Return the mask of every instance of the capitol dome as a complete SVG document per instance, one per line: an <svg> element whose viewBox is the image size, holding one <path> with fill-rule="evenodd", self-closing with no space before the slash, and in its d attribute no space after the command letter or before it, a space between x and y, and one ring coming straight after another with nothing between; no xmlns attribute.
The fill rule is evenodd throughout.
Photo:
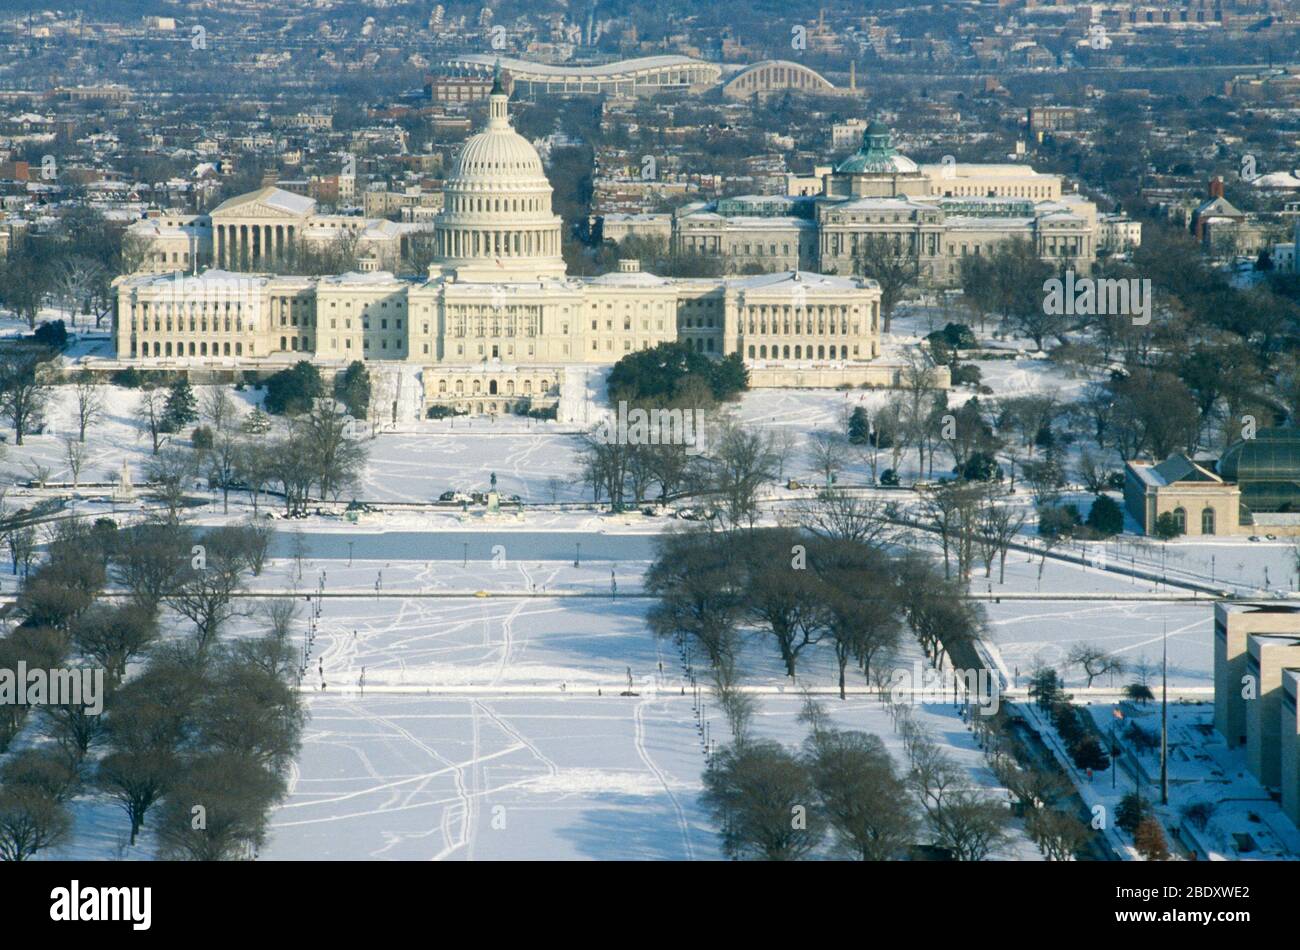
<svg viewBox="0 0 1300 950"><path fill-rule="evenodd" d="M510 125L507 97L498 79L489 98L489 118L486 128L466 141L444 186L444 205L434 224L442 274L468 281L525 281L565 275L561 251L561 219L551 211L552 189L536 149Z"/></svg>

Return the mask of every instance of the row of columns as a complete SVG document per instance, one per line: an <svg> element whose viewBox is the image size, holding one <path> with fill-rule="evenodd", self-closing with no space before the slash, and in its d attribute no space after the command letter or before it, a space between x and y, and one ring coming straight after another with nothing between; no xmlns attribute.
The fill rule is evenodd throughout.
<svg viewBox="0 0 1300 950"><path fill-rule="evenodd" d="M445 246L440 249L444 256L452 258L466 258L490 255L508 257L560 256L559 234L552 229L532 231L515 229L482 231L477 230L449 230L442 232Z"/></svg>
<svg viewBox="0 0 1300 950"><path fill-rule="evenodd" d="M287 246L293 242L296 234L296 226L283 224L218 224L214 225L214 255L216 266L224 268L236 268L257 262L265 262L283 257Z"/></svg>

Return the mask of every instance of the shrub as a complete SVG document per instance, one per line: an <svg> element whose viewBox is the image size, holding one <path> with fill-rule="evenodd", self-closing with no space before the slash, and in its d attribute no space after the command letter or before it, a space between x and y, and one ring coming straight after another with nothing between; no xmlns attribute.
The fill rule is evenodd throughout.
<svg viewBox="0 0 1300 950"><path fill-rule="evenodd" d="M1151 804L1137 792L1128 792L1124 796L1116 810L1116 826L1130 834L1134 834L1142 821L1153 814Z"/></svg>
<svg viewBox="0 0 1300 950"><path fill-rule="evenodd" d="M1123 511L1117 503L1107 495L1097 495L1094 500L1085 523L1101 536L1111 536L1121 533L1123 529Z"/></svg>
<svg viewBox="0 0 1300 950"><path fill-rule="evenodd" d="M34 330L33 337L36 342L56 351L61 351L67 347L68 334L63 320L46 321Z"/></svg>
<svg viewBox="0 0 1300 950"><path fill-rule="evenodd" d="M1038 510L1038 533L1044 537L1055 538L1072 536L1075 528L1082 523L1077 508L1073 505L1066 505L1057 507L1041 506Z"/></svg>
<svg viewBox="0 0 1300 950"><path fill-rule="evenodd" d="M1158 516L1154 525L1154 535L1161 540L1169 540L1175 538L1183 533L1173 513L1165 512Z"/></svg>
<svg viewBox="0 0 1300 950"><path fill-rule="evenodd" d="M266 380L265 410L270 413L296 415L310 410L314 399L322 394L322 382L318 369L308 361L300 361L291 368L277 372Z"/></svg>
<svg viewBox="0 0 1300 950"><path fill-rule="evenodd" d="M111 374L110 380L113 384L127 388L138 388L142 386L143 382L143 378L137 368L133 367L128 367L124 369L118 370Z"/></svg>

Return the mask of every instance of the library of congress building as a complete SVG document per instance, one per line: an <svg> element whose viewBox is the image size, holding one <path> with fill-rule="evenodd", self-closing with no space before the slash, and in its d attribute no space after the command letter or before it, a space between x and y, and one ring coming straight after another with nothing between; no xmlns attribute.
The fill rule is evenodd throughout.
<svg viewBox="0 0 1300 950"><path fill-rule="evenodd" d="M423 415L439 406L458 412L503 413L557 404L568 370L583 364L611 364L629 352L679 340L708 356L743 355L755 386L891 385L899 369L880 357L880 288L871 280L794 271L745 277L670 279L643 272L635 261L621 261L617 271L589 279L566 276L561 254L561 219L552 212L550 184L535 148L511 127L506 95L497 88L491 97L487 128L467 140L444 187L444 206L434 225L438 259L425 279L400 279L371 261L358 272L322 277L296 277L209 269L197 275L155 274L118 277L114 332L118 362L143 368L269 372L305 357L329 374L358 359L377 362L402 383L402 415ZM264 200L241 203L240 233L284 233L293 207L270 191ZM273 255L279 243L263 240L252 247Z"/></svg>

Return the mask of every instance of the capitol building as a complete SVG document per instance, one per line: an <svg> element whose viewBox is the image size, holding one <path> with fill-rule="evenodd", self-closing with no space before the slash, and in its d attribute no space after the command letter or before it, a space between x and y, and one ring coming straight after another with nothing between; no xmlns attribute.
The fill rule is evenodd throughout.
<svg viewBox="0 0 1300 950"><path fill-rule="evenodd" d="M556 406L575 369L613 363L634 351L677 340L712 358L739 353L749 368L752 386L894 385L901 368L881 359L880 290L873 280L792 270L742 277L674 279L643 272L635 260L622 260L616 272L589 278L567 276L561 254L562 220L551 210L552 189L535 148L509 122L508 97L498 84L490 95L487 128L467 140L445 184L443 208L434 221L435 261L424 278L399 278L371 257L359 272L317 277L280 276L211 268L197 275L150 273L117 278L114 323L116 360L125 365L213 374L238 371L265 374L308 358L328 375L359 359L395 380L394 416L409 419L443 411L498 414ZM267 229L256 231L255 255L273 251L294 236L277 216L304 210L274 188L231 200L253 222L264 214ZM225 248L231 235L241 242L241 231L223 231L217 246Z"/></svg>

